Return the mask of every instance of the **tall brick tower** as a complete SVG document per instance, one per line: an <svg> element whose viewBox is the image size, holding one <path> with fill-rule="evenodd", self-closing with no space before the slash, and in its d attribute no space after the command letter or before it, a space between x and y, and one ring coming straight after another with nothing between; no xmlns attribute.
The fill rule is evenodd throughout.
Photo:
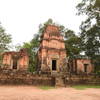
<svg viewBox="0 0 100 100"><path fill-rule="evenodd" d="M65 64L66 57L66 53L65 46L64 42L63 37L60 32L59 29L59 27L54 25L47 25L47 26L44 32L41 37L40 48L39 46L38 55L38 69L45 72L49 71L52 72L50 71L55 71L59 72L61 68L63 68L65 66L64 62Z"/></svg>

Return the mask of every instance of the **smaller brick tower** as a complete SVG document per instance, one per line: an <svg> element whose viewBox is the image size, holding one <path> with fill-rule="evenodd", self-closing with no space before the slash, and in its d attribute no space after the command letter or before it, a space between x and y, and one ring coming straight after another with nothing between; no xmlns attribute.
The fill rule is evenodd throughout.
<svg viewBox="0 0 100 100"><path fill-rule="evenodd" d="M54 71L58 72L65 66L66 58L66 53L65 46L64 42L63 37L60 32L59 27L54 25L47 25L47 26L44 32L41 37L40 48L39 46L38 55L38 70L40 70L44 72L46 72L50 71L50 72Z"/></svg>

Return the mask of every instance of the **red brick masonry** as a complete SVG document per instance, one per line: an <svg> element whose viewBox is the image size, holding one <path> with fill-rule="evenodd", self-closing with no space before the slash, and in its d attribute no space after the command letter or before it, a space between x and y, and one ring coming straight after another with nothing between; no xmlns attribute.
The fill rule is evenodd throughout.
<svg viewBox="0 0 100 100"><path fill-rule="evenodd" d="M60 67L63 67L64 66L64 62L66 58L66 53L65 46L64 42L63 37L60 32L59 29L59 27L54 25L48 25L45 30L46 31L42 34L41 39L41 41L38 53L38 61L39 59L38 66L39 70L46 71L59 71Z"/></svg>
<svg viewBox="0 0 100 100"><path fill-rule="evenodd" d="M28 68L29 58L26 50L24 49L22 49L18 52L5 52L3 55L2 68L7 69L11 69L24 70Z"/></svg>

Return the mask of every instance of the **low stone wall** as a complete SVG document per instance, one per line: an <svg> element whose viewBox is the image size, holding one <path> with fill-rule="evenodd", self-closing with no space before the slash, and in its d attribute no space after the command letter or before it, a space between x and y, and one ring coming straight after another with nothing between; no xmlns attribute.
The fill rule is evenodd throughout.
<svg viewBox="0 0 100 100"><path fill-rule="evenodd" d="M35 73L31 73L27 71L15 70L0 70L0 84L20 84L35 85L41 85L56 86L67 86L72 85L85 84L100 85L100 76L90 75L69 75L69 74L62 76L64 75L59 76L61 75L56 76L55 74L54 76L49 74L42 74L40 75Z"/></svg>
<svg viewBox="0 0 100 100"><path fill-rule="evenodd" d="M41 76L37 74L35 74L25 71L21 71L7 70L4 70L0 71L0 84L20 84L35 85L50 85L50 86L54 85L54 79L52 77L45 75L41 75Z"/></svg>
<svg viewBox="0 0 100 100"><path fill-rule="evenodd" d="M82 85L81 84L94 85L100 85L100 76L94 75L70 75L66 77L65 80L65 84L68 85L80 85L78 84Z"/></svg>

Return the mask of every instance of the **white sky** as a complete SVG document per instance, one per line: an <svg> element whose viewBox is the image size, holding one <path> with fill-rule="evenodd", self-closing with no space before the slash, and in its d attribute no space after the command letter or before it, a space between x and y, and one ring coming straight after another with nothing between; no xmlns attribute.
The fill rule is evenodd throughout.
<svg viewBox="0 0 100 100"><path fill-rule="evenodd" d="M42 23L43 23L49 19L50 18L51 18L56 22L60 24L63 24L64 26L73 30L77 33L79 30L79 24L80 26L82 19L83 21L83 17L76 16L76 13L77 11L75 7L80 0L0 0L0 21L2 24L2 25L6 30L6 32L11 34L13 39L13 43L14 45L19 43L22 44L24 42L30 41L32 39L33 35L33 34L37 33L39 24Z"/></svg>

